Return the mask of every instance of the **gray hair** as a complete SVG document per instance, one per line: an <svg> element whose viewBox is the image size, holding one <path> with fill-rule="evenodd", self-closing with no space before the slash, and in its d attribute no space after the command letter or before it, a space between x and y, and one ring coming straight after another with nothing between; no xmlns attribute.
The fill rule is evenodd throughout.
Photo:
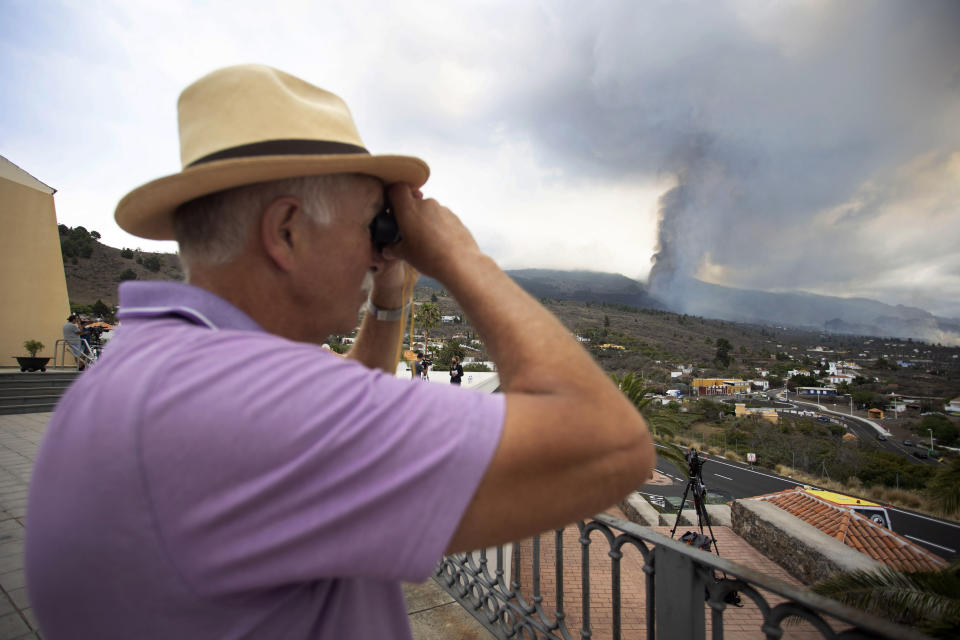
<svg viewBox="0 0 960 640"><path fill-rule="evenodd" d="M333 174L318 176L305 176L251 184L206 195L179 206L173 215L173 226L185 272L191 264L218 265L226 263L235 258L243 248L264 207L277 198L284 196L296 196L304 205L305 210L313 221L321 225L328 224L334 215L340 194L358 186L357 181L373 179L359 174Z"/></svg>

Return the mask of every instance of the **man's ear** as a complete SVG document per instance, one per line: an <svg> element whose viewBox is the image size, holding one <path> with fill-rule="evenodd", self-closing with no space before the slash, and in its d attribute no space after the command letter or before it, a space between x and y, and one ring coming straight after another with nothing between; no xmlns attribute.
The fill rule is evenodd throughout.
<svg viewBox="0 0 960 640"><path fill-rule="evenodd" d="M260 231L261 241L264 251L281 270L286 271L293 270L295 263L295 248L298 242L302 241L298 233L305 212L298 198L291 196L283 196L271 202L263 211L260 221Z"/></svg>

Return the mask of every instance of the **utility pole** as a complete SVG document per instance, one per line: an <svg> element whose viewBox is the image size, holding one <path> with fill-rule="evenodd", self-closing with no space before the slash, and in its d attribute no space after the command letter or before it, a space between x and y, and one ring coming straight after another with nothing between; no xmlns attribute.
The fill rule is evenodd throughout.
<svg viewBox="0 0 960 640"><path fill-rule="evenodd" d="M927 429L930 434L930 452L932 455L934 451L933 438L933 434L932 429Z"/></svg>

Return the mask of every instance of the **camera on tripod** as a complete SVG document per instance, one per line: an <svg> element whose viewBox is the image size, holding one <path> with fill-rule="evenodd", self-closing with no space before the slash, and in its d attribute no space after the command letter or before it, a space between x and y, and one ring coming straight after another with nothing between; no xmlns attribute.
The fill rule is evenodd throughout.
<svg viewBox="0 0 960 640"><path fill-rule="evenodd" d="M691 447L685 455L688 466L689 474L691 478L700 477L702 472L703 465L706 461L700 457L699 452L695 449Z"/></svg>

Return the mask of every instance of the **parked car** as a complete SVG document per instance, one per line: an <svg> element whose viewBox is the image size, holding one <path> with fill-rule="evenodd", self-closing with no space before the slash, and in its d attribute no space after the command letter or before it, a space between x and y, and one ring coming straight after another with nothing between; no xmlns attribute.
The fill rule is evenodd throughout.
<svg viewBox="0 0 960 640"><path fill-rule="evenodd" d="M913 446L912 440L906 439L902 441L905 446Z"/></svg>
<svg viewBox="0 0 960 640"><path fill-rule="evenodd" d="M883 434L878 434L877 436L877 440L880 441L885 441L887 440L887 436Z"/></svg>
<svg viewBox="0 0 960 640"><path fill-rule="evenodd" d="M926 451L921 449L912 452L912 455L918 458L923 459L928 459L928 455Z"/></svg>

